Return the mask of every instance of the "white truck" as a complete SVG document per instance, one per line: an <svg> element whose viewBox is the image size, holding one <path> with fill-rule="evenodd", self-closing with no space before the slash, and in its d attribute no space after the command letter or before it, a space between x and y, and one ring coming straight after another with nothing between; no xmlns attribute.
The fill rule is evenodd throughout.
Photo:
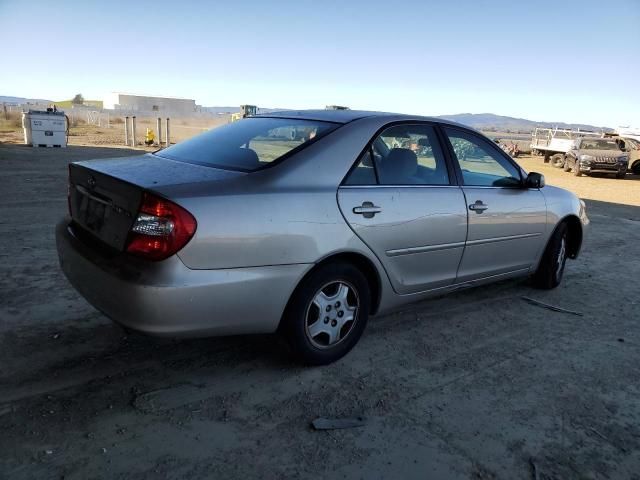
<svg viewBox="0 0 640 480"><path fill-rule="evenodd" d="M576 130L553 128L536 128L532 134L531 149L532 154L537 155L544 155L544 162L547 163L552 159L554 165L561 167L563 166L566 153L572 149L575 144L575 140L582 137L602 137L601 133L576 129Z"/></svg>

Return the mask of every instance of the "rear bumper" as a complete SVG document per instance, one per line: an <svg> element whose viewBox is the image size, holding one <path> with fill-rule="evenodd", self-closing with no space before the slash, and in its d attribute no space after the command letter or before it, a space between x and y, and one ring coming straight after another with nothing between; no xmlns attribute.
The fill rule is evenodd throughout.
<svg viewBox="0 0 640 480"><path fill-rule="evenodd" d="M310 266L305 264L255 267L217 270L193 270L188 268L175 256L160 262L148 262L126 255L107 256L86 245L74 234L67 221L61 221L56 228L56 241L61 268L72 285L87 301L114 321L126 327L152 335L189 337L274 332L277 328L288 299L298 283Z"/></svg>

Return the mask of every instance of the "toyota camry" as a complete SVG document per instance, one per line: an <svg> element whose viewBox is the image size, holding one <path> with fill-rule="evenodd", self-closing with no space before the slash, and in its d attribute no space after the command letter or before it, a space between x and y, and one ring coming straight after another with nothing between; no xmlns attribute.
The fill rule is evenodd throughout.
<svg viewBox="0 0 640 480"><path fill-rule="evenodd" d="M528 276L535 287L550 289L560 284L567 258L577 258L588 222L583 202L567 190L546 186L542 174L528 173L484 135L470 128L435 118L348 110L288 111L258 115L214 129L153 154L115 159L76 162L69 165L69 217L58 223L56 235L60 264L69 281L91 304L118 323L130 329L156 335L197 336L281 332L302 362L323 365L344 356L359 341L369 318L428 297L504 279Z"/></svg>

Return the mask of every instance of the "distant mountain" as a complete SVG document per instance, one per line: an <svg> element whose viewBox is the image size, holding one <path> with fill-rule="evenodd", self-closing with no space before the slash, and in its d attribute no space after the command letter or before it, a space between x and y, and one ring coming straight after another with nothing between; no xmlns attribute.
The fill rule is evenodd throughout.
<svg viewBox="0 0 640 480"><path fill-rule="evenodd" d="M0 103L23 104L29 103L36 104L54 103L50 100L42 99L31 99L22 97L6 96L0 96Z"/></svg>
<svg viewBox="0 0 640 480"><path fill-rule="evenodd" d="M202 106L201 109L204 112L215 114L234 113L239 112L239 107L237 106L233 107L229 106L230 107L220 106L221 107L216 106L208 107Z"/></svg>
<svg viewBox="0 0 640 480"><path fill-rule="evenodd" d="M214 114L236 113L240 111L239 105L234 107L230 106L226 107L213 106L209 107L203 106L201 108L202 111ZM287 109L269 108L258 107L258 113L268 113L276 111L282 111Z"/></svg>
<svg viewBox="0 0 640 480"><path fill-rule="evenodd" d="M576 129L596 131L612 131L612 128L581 124L558 122L534 121L526 119L504 116L488 113L477 114L463 113L462 114L444 115L437 117L456 122L484 131L517 132L529 132L538 127L572 129Z"/></svg>

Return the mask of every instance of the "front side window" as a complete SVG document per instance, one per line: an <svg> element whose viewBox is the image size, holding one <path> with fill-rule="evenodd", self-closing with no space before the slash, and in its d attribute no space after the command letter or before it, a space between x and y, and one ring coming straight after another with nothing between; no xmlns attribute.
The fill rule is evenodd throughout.
<svg viewBox="0 0 640 480"><path fill-rule="evenodd" d="M462 173L464 185L473 186L518 187L522 184L519 170L488 142L479 137L461 130L445 127L445 132L452 146Z"/></svg>
<svg viewBox="0 0 640 480"><path fill-rule="evenodd" d="M281 118L255 117L246 119L216 128L156 153L156 155L174 160L219 168L249 172L261 169L289 154L300 150L312 141L321 137L336 129L340 124L319 121Z"/></svg>
<svg viewBox="0 0 640 480"><path fill-rule="evenodd" d="M345 183L349 185L375 184L376 174L379 185L449 185L449 178L446 163L433 127L420 124L395 125L386 129L374 139L371 145L359 160L357 166L352 171Z"/></svg>

